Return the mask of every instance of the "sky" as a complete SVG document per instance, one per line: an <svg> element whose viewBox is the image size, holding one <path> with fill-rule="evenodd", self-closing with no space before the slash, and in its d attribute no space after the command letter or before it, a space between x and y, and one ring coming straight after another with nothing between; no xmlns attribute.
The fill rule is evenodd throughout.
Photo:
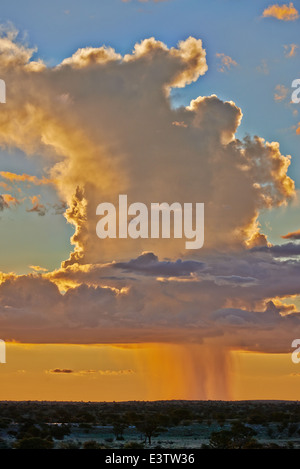
<svg viewBox="0 0 300 469"><path fill-rule="evenodd" d="M6 82L6 103L0 104L0 338L6 342L7 360L0 365L1 400L259 399L297 399L300 383L298 365L291 361L291 342L300 336L300 275L299 173L300 104L292 102L292 81L300 79L299 0L293 3L238 0L102 0L70 1L4 0L0 12L0 78ZM117 206L119 194L127 194L128 203L204 203L204 246L190 251L181 238L100 239L96 234L98 204L108 202Z"/></svg>

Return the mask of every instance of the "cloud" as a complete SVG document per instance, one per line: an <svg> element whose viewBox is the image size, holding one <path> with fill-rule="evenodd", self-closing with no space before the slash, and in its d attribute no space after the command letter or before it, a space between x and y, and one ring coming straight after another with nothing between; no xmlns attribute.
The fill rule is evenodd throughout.
<svg viewBox="0 0 300 469"><path fill-rule="evenodd" d="M228 346L269 351L286 350L290 343L290 330L300 331L299 315L295 311L287 315L285 299L299 293L300 265L296 256L299 251L295 243L271 247L258 222L261 211L287 205L295 196L295 186L288 174L291 156L281 154L279 142L268 142L259 136L236 139L236 133L243 117L242 110L232 101L223 101L215 95L195 97L188 106L174 109L170 101L170 88L188 86L207 72L206 52L200 39L190 37L171 47L151 37L136 44L132 52L122 56L107 46L80 49L56 67L50 68L32 60L33 50L18 42L16 33L5 33L0 43L0 61L2 77L10 84L10 99L0 113L0 144L7 148L18 147L29 156L36 154L47 157L46 181L52 181L61 203L56 208L74 228L73 251L57 270L45 273L39 268L29 275L0 274L0 303L1 337L27 342L100 343L173 342L200 342L218 340ZM197 252L187 252L181 239L115 239L99 240L96 235L96 207L103 201L118 203L118 194L127 194L129 203L140 201L149 206L152 202L203 202L205 206L205 247ZM40 197L33 195L29 211L44 215L50 207L40 203ZM19 176L38 186L42 180L12 173L11 180ZM0 207L8 208L2 195Z"/></svg>
<svg viewBox="0 0 300 469"><path fill-rule="evenodd" d="M300 254L300 245L295 243L285 243L287 244L272 246L262 246L253 248L253 251L268 252L274 255L274 257L282 257L299 256ZM293 239L298 239L291 236L289 236ZM287 238L287 236L286 236L282 238Z"/></svg>
<svg viewBox="0 0 300 469"><path fill-rule="evenodd" d="M121 56L108 47L80 49L55 68L28 69L27 65L31 63L32 51L16 41L18 37L8 35L5 39L20 59L18 75L9 61L3 60L3 75L11 85L11 97L0 117L0 144L7 146L19 147L29 155L38 152L53 162L43 181L53 181L59 197L66 206L65 217L76 229L71 241L75 249L63 266L75 263L88 264L109 262L122 254L123 259L134 257L145 251L154 251L160 256L173 258L181 256L185 249L185 240L119 239L100 241L96 234L96 207L102 200L117 204L119 192L128 194L128 202L142 201L147 205L154 202L205 202L205 249L224 249L245 245L249 239L258 239L257 218L261 209L274 207L284 204L294 196L294 183L287 175L290 157L281 155L277 142L267 142L259 137L237 140L235 134L242 118L242 111L232 101L224 102L215 95L193 99L189 106L176 109L171 108L169 95L170 87L182 87L199 79L207 71L206 54L201 40L190 37L171 48L153 38L145 39L134 46L132 53ZM41 215L48 209L35 198L31 210ZM23 50L27 51L25 64ZM185 125L173 125L175 121Z"/></svg>
<svg viewBox="0 0 300 469"><path fill-rule="evenodd" d="M11 172L5 171L0 171L0 176L5 179L9 180L11 182L24 182L31 183L35 185L44 185L51 184L54 182L44 177L42 178L41 179L33 175L24 174L16 174Z"/></svg>
<svg viewBox="0 0 300 469"><path fill-rule="evenodd" d="M62 61L61 66L70 66L73 68L82 68L96 64L103 64L107 63L111 61L118 61L122 59L121 55L116 53L114 49L105 47L94 48L89 47L78 49L71 57L67 58Z"/></svg>
<svg viewBox="0 0 300 469"><path fill-rule="evenodd" d="M275 87L274 100L278 102L286 99L290 91L288 88L283 85L280 85L280 84Z"/></svg>
<svg viewBox="0 0 300 469"><path fill-rule="evenodd" d="M281 238L286 239L300 240L300 230L297 231L288 233L288 234L281 236Z"/></svg>
<svg viewBox="0 0 300 469"><path fill-rule="evenodd" d="M78 370L55 368L57 369L47 370L46 369L46 373L57 374L65 374L69 375L72 374L72 376L84 376L88 375L99 374L103 376L124 376L129 375L134 373L134 371L130 369L114 370Z"/></svg>
<svg viewBox="0 0 300 469"><path fill-rule="evenodd" d="M49 270L47 269L39 266L31 265L28 267L37 272L46 272Z"/></svg>
<svg viewBox="0 0 300 469"><path fill-rule="evenodd" d="M11 206L15 206L19 204L20 202L18 199L13 196L9 194L3 194L1 195L2 201L2 210ZM1 206L1 202L0 204Z"/></svg>
<svg viewBox="0 0 300 469"><path fill-rule="evenodd" d="M294 44L284 45L285 55L285 56L289 58L294 57L295 57L297 53L297 49L300 47L298 45L293 43Z"/></svg>
<svg viewBox="0 0 300 469"><path fill-rule="evenodd" d="M44 216L46 213L47 209L44 204L41 204L39 200L39 196L33 196L29 198L31 199L32 207L31 209L26 209L27 212L34 212L38 214L40 216Z"/></svg>
<svg viewBox="0 0 300 469"><path fill-rule="evenodd" d="M229 56L228 56L223 53L216 53L216 57L220 59L220 65L218 69L219 71L224 73L224 72L228 71L233 67L237 66L238 65L236 61Z"/></svg>
<svg viewBox="0 0 300 469"><path fill-rule="evenodd" d="M0 195L0 211L2 211L6 208L8 208L8 205L3 196L4 195Z"/></svg>
<svg viewBox="0 0 300 469"><path fill-rule="evenodd" d="M131 259L129 272L114 263L95 266L69 266L67 270L61 269L60 276L53 273L18 276L12 274L4 276L0 289L0 315L2 336L6 339L13 339L24 342L85 343L122 343L155 342L207 343L217 341L225 346L266 352L289 351L291 330L296 337L300 330L300 315L295 306L285 304L284 299L300 295L299 285L300 263L297 259L292 261L276 259L278 253L274 250L250 250L237 253L216 253L205 256L205 265L196 270L194 263L186 264L184 271L179 261L167 262L168 271L164 270L165 261L160 261L153 253L142 259L145 268L140 269L141 258ZM79 283L61 293L55 284L68 275ZM152 270L145 267L152 264Z"/></svg>
<svg viewBox="0 0 300 469"><path fill-rule="evenodd" d="M263 17L273 17L279 20L288 21L293 21L299 18L299 14L297 10L292 2L288 3L290 4L283 4L281 5L277 4L271 5L265 9L263 13Z"/></svg>
<svg viewBox="0 0 300 469"><path fill-rule="evenodd" d="M168 276L189 276L193 273L202 270L204 266L204 262L194 261L183 261L179 259L175 263L170 261L166 261L160 262L155 254L148 252L150 253L144 253L136 259L131 260L128 262L118 263L114 263L113 267L117 269L121 269L126 272L142 273L145 275Z"/></svg>

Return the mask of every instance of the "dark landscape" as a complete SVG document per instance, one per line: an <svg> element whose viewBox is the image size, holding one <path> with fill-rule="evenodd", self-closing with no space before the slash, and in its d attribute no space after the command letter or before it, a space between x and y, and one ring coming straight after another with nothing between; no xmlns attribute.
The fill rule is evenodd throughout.
<svg viewBox="0 0 300 469"><path fill-rule="evenodd" d="M160 449L273 449L280 448L289 449L300 448L300 403L296 401L169 401L143 402L138 401L124 402L69 402L1 401L0 406L0 449Z"/></svg>

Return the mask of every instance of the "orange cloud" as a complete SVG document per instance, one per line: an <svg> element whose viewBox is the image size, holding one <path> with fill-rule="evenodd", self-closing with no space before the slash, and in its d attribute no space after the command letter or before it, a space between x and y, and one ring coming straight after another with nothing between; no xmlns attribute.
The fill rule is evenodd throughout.
<svg viewBox="0 0 300 469"><path fill-rule="evenodd" d="M37 272L48 272L48 269L38 266L32 265L31 265L28 267Z"/></svg>
<svg viewBox="0 0 300 469"><path fill-rule="evenodd" d="M31 196L30 199L32 203L32 207L33 208L25 210L28 212L36 212L38 215L43 216L44 216L47 210L45 206L46 205L41 204L39 200L39 196Z"/></svg>
<svg viewBox="0 0 300 469"><path fill-rule="evenodd" d="M263 13L263 17L273 17L279 20L288 21L293 21L299 18L299 14L292 1L289 5L287 4L280 5L278 4L271 5L265 9Z"/></svg>
<svg viewBox="0 0 300 469"><path fill-rule="evenodd" d="M289 92L289 89L283 85L280 84L275 87L274 100L277 101L283 101L287 96Z"/></svg>
<svg viewBox="0 0 300 469"><path fill-rule="evenodd" d="M300 230L297 231L288 233L288 234L281 236L281 238L286 239L300 240Z"/></svg>
<svg viewBox="0 0 300 469"><path fill-rule="evenodd" d="M233 66L237 66L238 65L236 61L229 56L228 56L223 53L216 53L216 57L220 58L221 62L221 64L219 67L219 71L224 73L226 71L230 70Z"/></svg>
<svg viewBox="0 0 300 469"><path fill-rule="evenodd" d="M5 202L8 206L14 205L15 206L19 204L20 203L19 200L9 194L2 194L2 197Z"/></svg>
<svg viewBox="0 0 300 469"><path fill-rule="evenodd" d="M10 181L13 182L17 181L17 182L21 181L22 182L28 182L37 185L51 184L55 181L46 178L44 177L41 179L33 175L29 175L24 173L22 174L16 174L11 172L5 171L0 171L0 175L1 177Z"/></svg>
<svg viewBox="0 0 300 469"><path fill-rule="evenodd" d="M287 45L284 45L285 53L286 57L290 58L295 56L297 52L297 50L299 46L296 44L291 44Z"/></svg>

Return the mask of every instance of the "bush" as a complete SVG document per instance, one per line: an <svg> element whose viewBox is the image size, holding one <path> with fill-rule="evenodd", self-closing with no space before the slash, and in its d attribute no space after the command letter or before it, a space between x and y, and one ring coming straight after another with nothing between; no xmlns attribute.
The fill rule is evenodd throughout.
<svg viewBox="0 0 300 469"><path fill-rule="evenodd" d="M93 449L104 449L105 447L98 443L98 442L94 440L90 440L83 443L83 449L88 449L86 450Z"/></svg>
<svg viewBox="0 0 300 469"><path fill-rule="evenodd" d="M80 449L81 445L81 443L77 441L70 440L65 442L60 443L59 448L60 449Z"/></svg>
<svg viewBox="0 0 300 469"><path fill-rule="evenodd" d="M37 437L32 437L28 438L24 438L15 443L14 447L16 448L14 449L52 449L53 447L53 442L49 440L44 439Z"/></svg>
<svg viewBox="0 0 300 469"><path fill-rule="evenodd" d="M130 441L124 444L124 449L142 449L144 448L144 444L137 441Z"/></svg>

